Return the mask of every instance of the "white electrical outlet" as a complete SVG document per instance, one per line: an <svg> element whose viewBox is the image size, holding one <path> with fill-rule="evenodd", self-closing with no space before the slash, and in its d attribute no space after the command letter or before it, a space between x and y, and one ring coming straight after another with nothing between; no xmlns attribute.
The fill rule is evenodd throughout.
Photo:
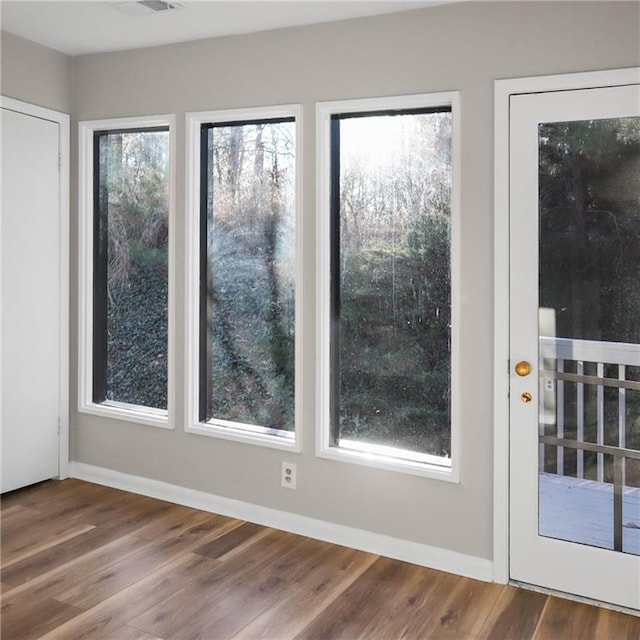
<svg viewBox="0 0 640 640"><path fill-rule="evenodd" d="M281 486L287 488L292 489L296 489L296 464L284 462L282 462L281 475Z"/></svg>

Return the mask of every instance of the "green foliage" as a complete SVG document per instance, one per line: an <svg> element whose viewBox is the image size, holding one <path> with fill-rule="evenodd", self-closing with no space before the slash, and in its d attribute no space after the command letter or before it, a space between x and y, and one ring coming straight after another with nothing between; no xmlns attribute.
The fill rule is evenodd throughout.
<svg viewBox="0 0 640 640"><path fill-rule="evenodd" d="M168 131L130 131L100 135L101 209L106 224L107 240L107 399L149 407L167 408L168 297Z"/></svg>
<svg viewBox="0 0 640 640"><path fill-rule="evenodd" d="M434 224L427 218L420 221L427 233L412 233L414 244L404 246L398 256L390 248L364 251L349 258L342 286L341 321L341 436L347 438L363 438L369 441L441 455L449 452L450 428L449 388L450 378L449 328L450 312L448 236L444 225Z"/></svg>
<svg viewBox="0 0 640 640"><path fill-rule="evenodd" d="M207 298L206 417L227 420L284 431L294 429L295 303L295 279L293 122L234 125L213 128L209 137L209 178L207 224Z"/></svg>
<svg viewBox="0 0 640 640"><path fill-rule="evenodd" d="M101 185L105 191L102 197L106 205L108 242L108 289L110 296L117 288L127 284L132 270L134 257L146 261L159 251L160 258L165 257L168 238L168 131L133 131L106 134L101 137ZM148 257L139 255L147 253Z"/></svg>
<svg viewBox="0 0 640 640"><path fill-rule="evenodd" d="M565 337L635 343L640 341L640 125L636 118L540 125L540 306L556 309L557 335Z"/></svg>
<svg viewBox="0 0 640 640"><path fill-rule="evenodd" d="M164 265L134 261L131 267L128 284L118 288L108 309L107 370L107 399L144 406L167 409L167 337L168 333L167 320L167 264L165 251Z"/></svg>
<svg viewBox="0 0 640 640"><path fill-rule="evenodd" d="M429 114L395 118L364 118L362 123L347 121L341 122L342 168L341 177L340 388L340 437L438 455L450 456L450 325L451 321L450 278L450 114ZM354 149L364 143L352 126L370 127L368 133L375 141L376 131L388 131L393 137L376 162L358 156Z"/></svg>

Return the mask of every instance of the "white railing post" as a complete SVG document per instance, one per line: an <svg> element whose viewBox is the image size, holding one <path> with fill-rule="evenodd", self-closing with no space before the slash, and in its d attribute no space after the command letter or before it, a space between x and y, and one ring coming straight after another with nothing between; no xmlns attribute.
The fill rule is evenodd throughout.
<svg viewBox="0 0 640 640"><path fill-rule="evenodd" d="M619 417L618 426L619 430L618 437L618 446L621 448L626 448L626 389L620 387L618 395L618 411ZM618 364L618 379L622 381L625 380L626 372L626 368L624 364Z"/></svg>
<svg viewBox="0 0 640 640"><path fill-rule="evenodd" d="M600 384L597 387L597 444L604 444L604 386ZM597 482L604 482L604 454L598 451L597 456ZM597 366L597 372L596 374L598 378L604 378L604 364L598 361Z"/></svg>
<svg viewBox="0 0 640 640"><path fill-rule="evenodd" d="M584 383L576 383L576 419L577 429L576 438L578 442L584 442ZM580 449L577 452L577 477L581 479L584 478L584 451ZM578 376L584 375L584 362L579 360L576 364L576 372Z"/></svg>
<svg viewBox="0 0 640 640"><path fill-rule="evenodd" d="M557 438L564 438L564 380L557 380L557 391L556 410ZM564 447L557 447L557 475L564 475ZM560 374L564 372L564 359L558 358L557 363L557 370Z"/></svg>

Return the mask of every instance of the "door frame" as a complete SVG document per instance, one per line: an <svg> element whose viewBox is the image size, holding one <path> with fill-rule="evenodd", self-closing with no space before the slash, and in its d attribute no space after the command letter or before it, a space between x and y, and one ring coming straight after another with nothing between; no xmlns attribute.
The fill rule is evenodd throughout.
<svg viewBox="0 0 640 640"><path fill-rule="evenodd" d="M509 395L510 382L509 259L510 240L509 225L510 218L509 195L510 188L509 157L510 96L517 94L523 94L615 86L640 83L640 66L622 69L496 80L494 86L494 400L494 455L493 474L494 490L493 580L498 583L507 584L510 580L509 553Z"/></svg>
<svg viewBox="0 0 640 640"><path fill-rule="evenodd" d="M70 240L69 236L70 206L70 115L4 96L0 96L0 107L9 110L58 124L59 140L59 199L58 203L59 217L58 239L60 251L58 270L60 282L60 333L59 337L60 355L60 364L58 388L59 408L58 441L58 478L63 479L69 476L69 335L69 286ZM2 222L0 217L0 239L2 236ZM2 374L0 370L0 389L2 386ZM0 307L0 330L2 316ZM0 357L2 347L0 342Z"/></svg>

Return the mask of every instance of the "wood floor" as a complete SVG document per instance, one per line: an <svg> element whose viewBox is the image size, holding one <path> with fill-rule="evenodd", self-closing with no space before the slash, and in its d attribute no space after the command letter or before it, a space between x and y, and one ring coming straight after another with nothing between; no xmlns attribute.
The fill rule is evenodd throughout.
<svg viewBox="0 0 640 640"><path fill-rule="evenodd" d="M474 639L639 640L640 618L510 587L488 584L133 494L75 480L48 482L2 496L2 640L28 640L38 638L69 640L207 640L251 638L295 639L371 639L470 640Z"/></svg>

